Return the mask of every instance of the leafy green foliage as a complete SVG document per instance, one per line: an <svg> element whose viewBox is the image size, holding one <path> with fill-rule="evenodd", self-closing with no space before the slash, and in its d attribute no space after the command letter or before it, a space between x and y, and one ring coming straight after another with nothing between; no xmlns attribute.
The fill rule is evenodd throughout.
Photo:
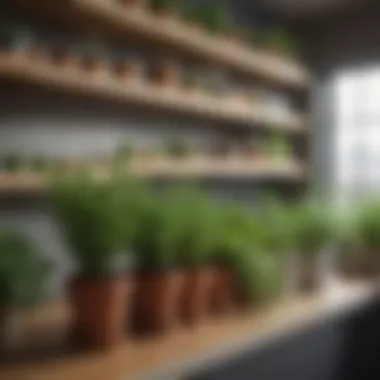
<svg viewBox="0 0 380 380"><path fill-rule="evenodd" d="M281 292L282 282L281 267L277 258L259 249L256 249L248 254L239 256L237 260L236 271L240 287L243 295L248 302L254 304L271 302Z"/></svg>
<svg viewBox="0 0 380 380"><path fill-rule="evenodd" d="M7 172L15 172L19 171L22 167L23 161L21 157L15 154L8 154L2 158L2 165L3 169Z"/></svg>
<svg viewBox="0 0 380 380"><path fill-rule="evenodd" d="M34 156L30 161L30 166L32 170L38 172L42 172L48 169L49 165L49 160L47 157L39 156Z"/></svg>
<svg viewBox="0 0 380 380"><path fill-rule="evenodd" d="M264 227L265 235L265 241L263 245L268 252L279 254L286 254L290 252L294 249L295 241L295 230L296 224L294 208L290 204L286 204L284 201L277 197L270 195L263 199L259 207L260 221Z"/></svg>
<svg viewBox="0 0 380 380"><path fill-rule="evenodd" d="M67 177L55 178L52 188L51 196L53 209L57 218L60 223L67 241L71 248L79 266L80 273L84 275L98 275L109 274L114 270L113 266L117 257L125 249L133 221L127 211L126 199L128 199L124 184L120 179L114 178L109 182L101 184L85 173L80 172Z"/></svg>
<svg viewBox="0 0 380 380"><path fill-rule="evenodd" d="M283 54L287 56L294 57L298 56L299 47L295 37L291 35L288 31L283 28L279 26L274 26L258 31L254 33L254 42L260 46L274 48L278 50Z"/></svg>
<svg viewBox="0 0 380 380"><path fill-rule="evenodd" d="M165 146L165 150L170 157L177 158L184 158L190 155L190 150L188 146L184 140L177 136L171 136L167 141Z"/></svg>
<svg viewBox="0 0 380 380"><path fill-rule="evenodd" d="M283 134L277 133L272 133L268 141L268 152L271 158L282 160L286 160L291 158L292 156L292 150L286 138Z"/></svg>
<svg viewBox="0 0 380 380"><path fill-rule="evenodd" d="M333 240L336 235L337 230L336 219L335 215L326 206L326 205L316 201L304 201L295 207L295 247L298 252L304 254L316 254L323 248Z"/></svg>
<svg viewBox="0 0 380 380"><path fill-rule="evenodd" d="M232 27L232 23L231 16L227 8L220 6L205 6L198 12L198 18L207 30L213 33L218 33L227 31L231 31Z"/></svg>
<svg viewBox="0 0 380 380"><path fill-rule="evenodd" d="M351 231L353 235L355 240L360 247L367 249L376 251L380 249L380 201L373 201L366 204L359 210L356 221L354 227Z"/></svg>
<svg viewBox="0 0 380 380"><path fill-rule="evenodd" d="M132 248L137 256L140 267L145 270L166 270L174 267L178 265L177 254L178 256L176 241L177 232L180 226L175 216L176 211L173 205L165 195L154 195L146 190L139 198L137 227L135 235L132 242Z"/></svg>
<svg viewBox="0 0 380 380"><path fill-rule="evenodd" d="M51 268L51 264L40 257L40 253L34 244L28 239L20 233L4 229L0 229L0 306L5 306L26 307L42 298L44 281Z"/></svg>

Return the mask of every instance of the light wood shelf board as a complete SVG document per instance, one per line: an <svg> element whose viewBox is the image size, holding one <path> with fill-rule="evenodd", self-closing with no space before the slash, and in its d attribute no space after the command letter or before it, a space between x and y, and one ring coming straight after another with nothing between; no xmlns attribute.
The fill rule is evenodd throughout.
<svg viewBox="0 0 380 380"><path fill-rule="evenodd" d="M22 56L0 53L0 76L21 81L30 84L44 87L49 89L81 94L127 104L137 105L147 108L182 114L240 125L255 127L259 124L269 125L283 131L305 131L306 118L293 113L281 114L274 114L260 106L253 106L215 99L207 96L193 95L177 89L164 88L130 80L122 83L105 72L94 74L86 73L74 68L60 68L45 61L34 61Z"/></svg>

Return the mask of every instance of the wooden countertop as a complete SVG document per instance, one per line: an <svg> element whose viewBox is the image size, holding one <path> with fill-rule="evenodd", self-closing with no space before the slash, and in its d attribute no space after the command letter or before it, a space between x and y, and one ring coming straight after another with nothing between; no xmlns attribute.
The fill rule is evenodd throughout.
<svg viewBox="0 0 380 380"><path fill-rule="evenodd" d="M49 360L41 360L37 362L6 364L0 366L0 380L88 380L177 379L190 372L203 369L235 356L247 350L259 349L287 334L309 327L322 320L359 307L369 300L374 294L374 287L367 284L351 284L339 284L328 292L311 297L302 297L281 300L271 307L250 312L210 319L198 327L192 328L180 328L168 335L142 340L128 340L121 346L108 353L82 353L61 355ZM69 316L67 305L53 308L39 316L34 315L34 320L47 329L54 319L67 326Z"/></svg>

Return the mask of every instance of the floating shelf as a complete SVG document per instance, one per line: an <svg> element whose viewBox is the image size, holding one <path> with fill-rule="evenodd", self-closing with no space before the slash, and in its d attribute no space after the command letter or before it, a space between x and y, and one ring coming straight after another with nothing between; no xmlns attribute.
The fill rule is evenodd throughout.
<svg viewBox="0 0 380 380"><path fill-rule="evenodd" d="M303 131L306 121L302 116L289 112L278 114L259 106L238 102L232 97L216 98L198 93L190 93L180 89L174 89L151 85L136 80L122 81L118 78L114 78L106 72L95 74L88 73L76 68L55 66L46 60L34 60L25 56L5 53L0 53L0 77L6 78L55 90L85 95L128 104L140 106L150 109L203 118L223 122L255 127L259 124L270 125L282 130L295 131Z"/></svg>
<svg viewBox="0 0 380 380"><path fill-rule="evenodd" d="M179 20L173 20L163 17L158 17L148 11L134 8L130 6L124 6L116 0L70 0L77 13L84 14L106 23L108 28L128 36L132 34L138 38L162 45L170 46L178 51L186 53L199 59L203 59L215 64L223 66L243 74L261 78L277 84L299 88L309 88L311 80L310 75L306 69L300 65L289 60L274 57L255 50L243 44L235 43L222 38L215 37L200 29L195 28Z"/></svg>
<svg viewBox="0 0 380 380"><path fill-rule="evenodd" d="M171 161L162 159L162 160L132 163L130 169L132 173L142 177L155 178L221 179L226 178L234 180L275 180L298 181L304 179L304 170L298 163L278 163L278 164L266 162L258 163L252 163L233 160L183 160ZM40 192L46 190L46 180L44 176L40 174L31 172L19 172L17 173L0 173L0 191L8 193L31 192ZM110 169L99 167L93 171L95 177L101 181L107 180L110 175Z"/></svg>

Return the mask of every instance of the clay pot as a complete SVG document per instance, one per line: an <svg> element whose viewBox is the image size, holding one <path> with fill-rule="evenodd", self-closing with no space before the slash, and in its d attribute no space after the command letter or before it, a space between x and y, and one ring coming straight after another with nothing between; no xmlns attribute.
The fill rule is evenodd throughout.
<svg viewBox="0 0 380 380"><path fill-rule="evenodd" d="M123 340L124 334L125 318L129 313L131 296L134 288L134 281L127 276L118 276L120 277L94 278L77 277L73 279L70 284L70 299L73 311L75 340L81 345L92 348L109 348L118 344Z"/></svg>
<svg viewBox="0 0 380 380"><path fill-rule="evenodd" d="M237 289L236 282L234 276L233 271L227 268L218 268L215 273L215 277L211 291L211 312L214 314L221 314L226 313L232 311L236 307L237 293Z"/></svg>
<svg viewBox="0 0 380 380"><path fill-rule="evenodd" d="M117 62L114 66L114 70L113 70L116 76L117 77L123 80L134 79L134 80L143 78L142 77L142 69L140 65L136 63L134 63L127 61L119 61L121 62Z"/></svg>
<svg viewBox="0 0 380 380"><path fill-rule="evenodd" d="M180 298L183 292L183 289L185 277L182 271L171 270L170 271L160 272L141 273L138 278L138 286L135 298L135 327L141 332L157 333L169 331L179 323L180 317Z"/></svg>
<svg viewBox="0 0 380 380"><path fill-rule="evenodd" d="M80 65L83 70L88 73L92 75L96 75L102 73L106 71L105 64L101 59L91 56L84 56L81 60Z"/></svg>
<svg viewBox="0 0 380 380"><path fill-rule="evenodd" d="M193 324L198 322L208 315L210 311L211 299L211 292L213 289L217 273L215 269L211 268L202 268L189 271L186 275L182 299L182 315L183 319L186 323Z"/></svg>
<svg viewBox="0 0 380 380"><path fill-rule="evenodd" d="M76 54L74 54L70 49L63 47L59 47L61 48L53 48L50 55L51 62L55 65L59 67L65 67L74 66L78 64L78 60Z"/></svg>
<svg viewBox="0 0 380 380"><path fill-rule="evenodd" d="M154 84L162 86L175 87L179 86L180 78L180 73L178 69L175 65L169 63L163 62L158 62L152 69L150 77Z"/></svg>
<svg viewBox="0 0 380 380"><path fill-rule="evenodd" d="M46 50L42 45L36 44L34 44L30 46L28 50L28 55L30 59L37 61L41 61L45 59L46 59Z"/></svg>

